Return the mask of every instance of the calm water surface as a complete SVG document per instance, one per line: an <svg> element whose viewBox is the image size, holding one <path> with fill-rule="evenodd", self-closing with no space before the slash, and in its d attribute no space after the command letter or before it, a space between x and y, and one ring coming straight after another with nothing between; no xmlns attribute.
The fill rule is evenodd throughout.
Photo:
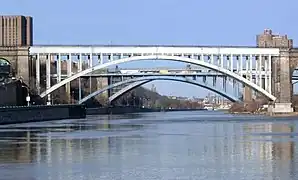
<svg viewBox="0 0 298 180"><path fill-rule="evenodd" d="M178 179L182 180L195 179L206 179L215 180L219 179L236 180L245 179L250 180L267 179L298 180L298 148L296 144L298 132L296 118L273 119L268 117L240 115L230 115L219 112L161 112L139 114L100 116L91 116L83 120L70 120L19 125L0 126L0 179L7 180L83 180L88 179L112 180L167 180Z"/></svg>

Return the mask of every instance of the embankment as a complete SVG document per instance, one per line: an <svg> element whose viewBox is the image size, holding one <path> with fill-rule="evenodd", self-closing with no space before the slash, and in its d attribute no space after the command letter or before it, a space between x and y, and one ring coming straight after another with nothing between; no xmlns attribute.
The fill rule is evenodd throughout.
<svg viewBox="0 0 298 180"><path fill-rule="evenodd" d="M208 110L203 108L201 109L188 109L184 108L186 109L165 109L161 111L169 112L182 111L206 111Z"/></svg>
<svg viewBox="0 0 298 180"><path fill-rule="evenodd" d="M150 112L156 112L167 111L165 112L172 111L194 111L205 110L203 109L157 109L147 108L128 106L118 106L114 107L110 107L92 108L87 108L87 112L86 110L87 115L95 115L112 114L120 114L133 113Z"/></svg>
<svg viewBox="0 0 298 180"><path fill-rule="evenodd" d="M85 118L86 116L86 109L84 105L55 105L51 106L29 106L1 107L0 110L0 125L21 123L36 122L55 120L70 119L76 119Z"/></svg>
<svg viewBox="0 0 298 180"><path fill-rule="evenodd" d="M124 114L129 113L146 112L156 112L161 111L156 109L143 108L139 107L123 106L118 106L116 107L109 107L91 108L87 108L86 110L86 114L89 115L95 115L112 114Z"/></svg>

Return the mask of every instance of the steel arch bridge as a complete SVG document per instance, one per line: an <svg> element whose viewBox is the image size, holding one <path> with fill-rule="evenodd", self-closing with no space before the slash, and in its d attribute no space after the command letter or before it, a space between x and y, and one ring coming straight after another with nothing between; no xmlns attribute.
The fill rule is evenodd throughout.
<svg viewBox="0 0 298 180"><path fill-rule="evenodd" d="M47 90L39 94L41 97L45 97L60 87L78 78L113 65L136 61L151 60L155 60L154 63L160 60L166 60L182 62L200 66L223 74L250 87L257 92L262 94L270 100L275 101L276 97L271 94L271 62L273 57L279 57L279 48L264 48L242 47L208 47L186 46L34 46L30 48L30 54L36 57L36 72L37 76L36 83L40 84L40 63L43 57L46 57L47 71ZM68 75L67 79L61 80L61 62L65 56L67 61L72 62L74 55L78 56L79 65L78 72L72 75L71 68L71 63L68 63L67 69ZM57 84L51 86L50 81L50 63L53 59L48 60L48 56L52 57L56 55L57 69ZM83 71L82 67L83 56L87 56L88 68ZM258 73L257 75L256 82L252 82L252 69L256 69ZM98 64L93 65L94 56L98 56ZM262 82L263 75L265 75L265 83ZM244 71L247 78L243 76L243 69L246 69ZM241 71L234 72L235 67ZM109 57L106 59L103 57Z"/></svg>
<svg viewBox="0 0 298 180"><path fill-rule="evenodd" d="M130 79L113 84L110 85L96 91L92 93L80 100L79 101L78 103L81 104L85 102L89 99L98 95L108 90L122 85L128 84L130 84L125 87L111 96L110 98L109 96L109 102L111 102L119 97L125 93L135 88L152 81L159 80L168 80L172 81L183 82L201 87L207 89L216 93L224 97L233 102L239 101L239 98L236 97L222 90L216 89L217 88L200 82L185 78L181 79L182 78L168 77L163 77L153 76L151 77L142 77Z"/></svg>

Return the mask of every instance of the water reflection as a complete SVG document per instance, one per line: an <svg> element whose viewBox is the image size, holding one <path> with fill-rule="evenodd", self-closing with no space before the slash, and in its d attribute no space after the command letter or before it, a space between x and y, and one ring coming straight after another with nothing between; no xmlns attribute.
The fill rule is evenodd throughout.
<svg viewBox="0 0 298 180"><path fill-rule="evenodd" d="M29 127L31 125L24 127L22 126L10 129L6 127L0 129L0 160L1 164L10 163L30 163L36 160L43 161L41 156L47 156L47 159L52 159L48 156L54 154L58 156L62 155L58 153L64 153L63 157L74 156L70 153L74 150L79 152L79 157L85 153L86 155L94 153L93 151L100 148L103 151L109 152L110 147L109 146L115 137L110 137L113 133L108 133L115 131L115 135L121 131L130 131L133 129L139 129L142 125L126 124L114 124L110 120L114 116L105 116L106 119L103 119L96 123L91 125L90 121L86 122L80 122L68 124L61 124L58 122L54 122L46 127L41 126ZM81 135L85 133L89 134L85 137ZM95 137L91 135L95 133ZM37 156L37 159L33 158Z"/></svg>
<svg viewBox="0 0 298 180"><path fill-rule="evenodd" d="M257 154L261 159L268 160L272 160L273 158L277 159L286 160L290 160L293 158L294 148L294 144L293 140L294 134L294 125L286 123L260 123L258 124L253 124L245 125L244 128L245 132L249 133L249 135L245 136L246 143L244 149L247 149L246 153L247 157L253 156L255 152L260 154ZM257 149L260 151L251 151Z"/></svg>
<svg viewBox="0 0 298 180"><path fill-rule="evenodd" d="M274 177L284 177L281 179L296 179L292 176L297 176L297 172L295 169L295 159L297 156L297 154L295 158L295 142L294 142L297 131L295 129L295 124L290 122L288 123L269 123L261 124L263 123L246 125L245 128L246 132L252 133L252 136L248 136L246 141L245 152L247 157L252 158L252 156L260 157L258 158L264 163L270 163L267 167L266 171L272 173Z"/></svg>
<svg viewBox="0 0 298 180"><path fill-rule="evenodd" d="M220 122L210 120L201 121L207 117L213 119L206 114L200 115L189 112L183 115L186 120L185 124L178 120L176 114L170 113L163 114L162 123L158 123L159 118L155 113L151 116L138 114L131 116L112 116L90 117L86 120L76 121L71 121L50 122L31 125L23 125L4 127L0 129L0 172L3 179L119 179L188 179L201 177L203 179L250 179L297 179L298 175L295 166L297 159L295 143L297 133L295 121L265 122L249 122L249 115L246 122ZM199 120L186 121L188 118ZM163 122L168 118L168 123ZM237 117L232 118L237 121Z"/></svg>

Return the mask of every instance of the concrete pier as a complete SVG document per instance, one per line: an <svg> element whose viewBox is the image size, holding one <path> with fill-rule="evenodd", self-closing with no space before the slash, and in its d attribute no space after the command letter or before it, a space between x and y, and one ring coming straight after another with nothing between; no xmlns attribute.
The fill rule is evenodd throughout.
<svg viewBox="0 0 298 180"><path fill-rule="evenodd" d="M268 110L269 114L285 113L292 113L294 111L292 105L292 103L276 103L268 106Z"/></svg>

